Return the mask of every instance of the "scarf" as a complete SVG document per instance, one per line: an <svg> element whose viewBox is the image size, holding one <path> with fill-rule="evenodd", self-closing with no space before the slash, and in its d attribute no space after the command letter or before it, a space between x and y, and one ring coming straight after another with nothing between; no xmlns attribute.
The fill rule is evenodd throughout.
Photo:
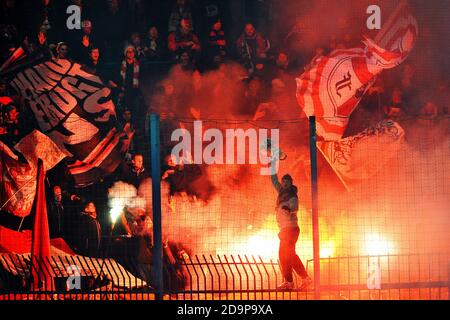
<svg viewBox="0 0 450 320"><path fill-rule="evenodd" d="M140 67L139 62L136 58L133 63L133 88L136 88L136 90L139 86L139 77ZM126 74L127 64L126 59L122 60L121 71L120 73L124 83L125 83Z"/></svg>

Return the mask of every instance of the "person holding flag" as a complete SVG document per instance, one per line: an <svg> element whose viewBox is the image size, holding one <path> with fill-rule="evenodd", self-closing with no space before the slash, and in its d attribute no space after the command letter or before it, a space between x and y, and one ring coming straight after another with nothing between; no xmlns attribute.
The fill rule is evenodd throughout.
<svg viewBox="0 0 450 320"><path fill-rule="evenodd" d="M293 270L300 276L301 280L299 290L306 290L312 282L311 278L309 277L303 264L296 252L296 244L299 237L300 231L297 214L298 210L298 189L293 183L293 178L288 174L284 175L280 184L277 174L272 171L271 180L273 185L278 193L276 205L276 218L280 231L278 235L280 240L279 251L279 258L284 282L277 288L280 290L291 290L296 289L293 280Z"/></svg>

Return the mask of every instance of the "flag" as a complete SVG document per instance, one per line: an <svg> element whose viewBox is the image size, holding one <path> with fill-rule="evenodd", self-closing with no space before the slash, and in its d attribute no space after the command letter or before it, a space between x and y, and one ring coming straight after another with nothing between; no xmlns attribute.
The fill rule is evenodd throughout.
<svg viewBox="0 0 450 320"><path fill-rule="evenodd" d="M1 158L0 167L0 173L2 177L0 184L0 203L2 208L6 208L7 211L19 217L24 217L30 214L35 196L36 188L37 163L39 158L43 160L43 167L45 171L50 170L64 158L65 154L54 144L50 138L35 129L34 131L25 137L16 144L15 149L29 162L25 163L20 161L18 156L6 145L0 141L0 154Z"/></svg>
<svg viewBox="0 0 450 320"><path fill-rule="evenodd" d="M38 291L50 291L55 289L53 280L50 260L51 256L51 250L48 219L45 192L45 174L43 161L39 159L37 173L37 186L36 195L34 203L34 208L35 214L33 226L31 256L31 273L33 280L33 290Z"/></svg>
<svg viewBox="0 0 450 320"><path fill-rule="evenodd" d="M317 59L314 64L297 79L297 99L300 106L307 116L316 116L317 126L317 134L326 140L337 140L342 137L347 126L351 114L357 106L364 94L383 70L393 68L404 61L414 46L417 36L417 23L407 5L403 3L390 20L395 22L387 24L387 29L381 29L377 42L365 37L362 47L335 50L328 55Z"/></svg>
<svg viewBox="0 0 450 320"><path fill-rule="evenodd" d="M77 187L88 185L96 182L106 175L113 172L120 164L124 154L128 149L133 133L131 127L118 128L115 106L111 98L111 92L96 74L84 69L79 63L64 59L44 59L36 59L27 65L22 62L22 67L13 72L5 71L12 74L11 86L26 100L35 117L40 130L50 138L71 160L69 171L73 176ZM13 68L14 64L9 63L8 68Z"/></svg>
<svg viewBox="0 0 450 320"><path fill-rule="evenodd" d="M329 141L317 142L317 146L320 151L343 183L347 190L351 189L351 185L370 178L375 174L394 157L403 144L404 138L404 131L398 123L390 120L385 120L372 127L366 129L357 135L336 141Z"/></svg>
<svg viewBox="0 0 450 320"><path fill-rule="evenodd" d="M418 24L406 0L402 0L397 7L386 23L384 23L383 27L376 37L375 42L382 48L389 51L399 51L402 55L400 63L405 59L410 51L411 51L418 36Z"/></svg>

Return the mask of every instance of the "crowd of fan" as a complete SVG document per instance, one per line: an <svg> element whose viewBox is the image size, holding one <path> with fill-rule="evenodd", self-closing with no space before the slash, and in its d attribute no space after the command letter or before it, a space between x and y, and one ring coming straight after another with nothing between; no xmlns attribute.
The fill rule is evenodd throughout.
<svg viewBox="0 0 450 320"><path fill-rule="evenodd" d="M23 9L15 5L16 1L2 1L4 25L2 29L7 41L2 44L2 57L6 57L21 44L33 49L39 48L47 52L55 59L72 59L84 65L86 69L99 75L103 81L112 91L121 124L131 123L136 132L129 156L113 179L104 182L104 191L111 181L123 180L138 187L143 178L148 177L144 167L142 155L145 135L145 119L148 113L156 111L164 119L175 115L190 118L200 118L206 113L198 108L188 108L187 100L180 98L186 90L190 93L189 99L203 97L203 101L215 98L214 83L201 87L202 79L209 70L225 71L233 63L240 64L243 71L235 80L240 83L238 87L242 96L241 104L230 113L234 116L252 120L285 119L296 119L302 115L295 99L296 77L318 59L335 49L348 48L357 45L350 35L331 39L324 47L311 48L310 52L298 52L285 43L276 48L250 21L243 26L242 34L236 39L231 39L225 30L223 18L218 17L205 29L198 28L188 0L175 0L167 23L168 27L163 30L147 18L138 14L131 21L119 0L105 1L106 11L87 13L89 6L83 1L71 1L82 8L81 30L68 30L57 11L57 5L52 1L44 1L45 5L36 30L31 32L15 22L23 20ZM423 97L419 83L420 79L411 64L405 64L397 70L379 78L369 90L355 113L347 134L356 133L375 121L385 118L399 119L406 115L422 115L435 116L448 113L448 82L436 83L433 96ZM53 218L51 226L53 235L74 235L61 221L62 212L77 204L82 212L84 231L89 233L78 246L82 247L85 253L95 255L99 247L101 226L98 222L95 204L56 178L50 184L49 208ZM0 139L11 147L21 139L21 126L28 126L27 110L12 98L4 78L0 84ZM176 69L189 80L190 88L177 87L176 83L169 81L158 82L163 76L151 74L156 67L161 65L167 70ZM284 37L286 42L301 41L301 33L295 25L291 32ZM96 205L106 212L107 203L105 195ZM102 187L96 185L81 192L88 195ZM139 6L143 1L126 1L136 5L135 12L139 13ZM164 174L168 177L175 169L169 168ZM148 96L161 98L163 102L153 100ZM215 117L223 118L219 111Z"/></svg>

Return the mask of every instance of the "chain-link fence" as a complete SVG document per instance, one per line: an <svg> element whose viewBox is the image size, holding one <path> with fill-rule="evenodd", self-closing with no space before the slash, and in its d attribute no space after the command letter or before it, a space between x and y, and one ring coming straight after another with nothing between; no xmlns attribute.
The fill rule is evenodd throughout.
<svg viewBox="0 0 450 320"><path fill-rule="evenodd" d="M151 149L150 119L144 135L147 143L141 146L146 176L136 184L119 176L83 190L83 196L91 192L101 196L94 199L103 236L98 250L92 253L86 244L91 238L82 230L69 225L70 233L52 237L52 258L43 263L52 281L52 286L43 291L33 290L33 269L41 264L32 264L30 256L5 244L2 249L0 285L1 299L236 299L448 299L450 257L449 236L449 121L448 117L414 117L395 121L387 120L357 135L333 142L317 141L317 163L311 163L308 119L271 121L260 121L165 118L159 122L160 129L159 150ZM279 288L287 276L280 267L280 229L282 222L276 212L278 193L271 180L270 161L280 164L277 169L278 179L289 173L298 193L298 224L301 229L294 248L306 268L307 274L314 279L314 261L320 264L320 280L302 288L302 277L294 272L294 288ZM161 225L152 224L151 212L155 213L152 184L161 180ZM318 168L318 223L314 227L311 179L312 168ZM152 155L159 151L161 176L153 179ZM159 245L161 252L163 272L157 273L154 250ZM161 291L155 290L154 276L159 276L164 284ZM152 231L162 228L161 242L156 244ZM314 244L313 227L319 230L318 243ZM15 237L2 229L2 239ZM31 231L24 230L21 234L30 241ZM315 244L319 250L319 258L314 255Z"/></svg>

